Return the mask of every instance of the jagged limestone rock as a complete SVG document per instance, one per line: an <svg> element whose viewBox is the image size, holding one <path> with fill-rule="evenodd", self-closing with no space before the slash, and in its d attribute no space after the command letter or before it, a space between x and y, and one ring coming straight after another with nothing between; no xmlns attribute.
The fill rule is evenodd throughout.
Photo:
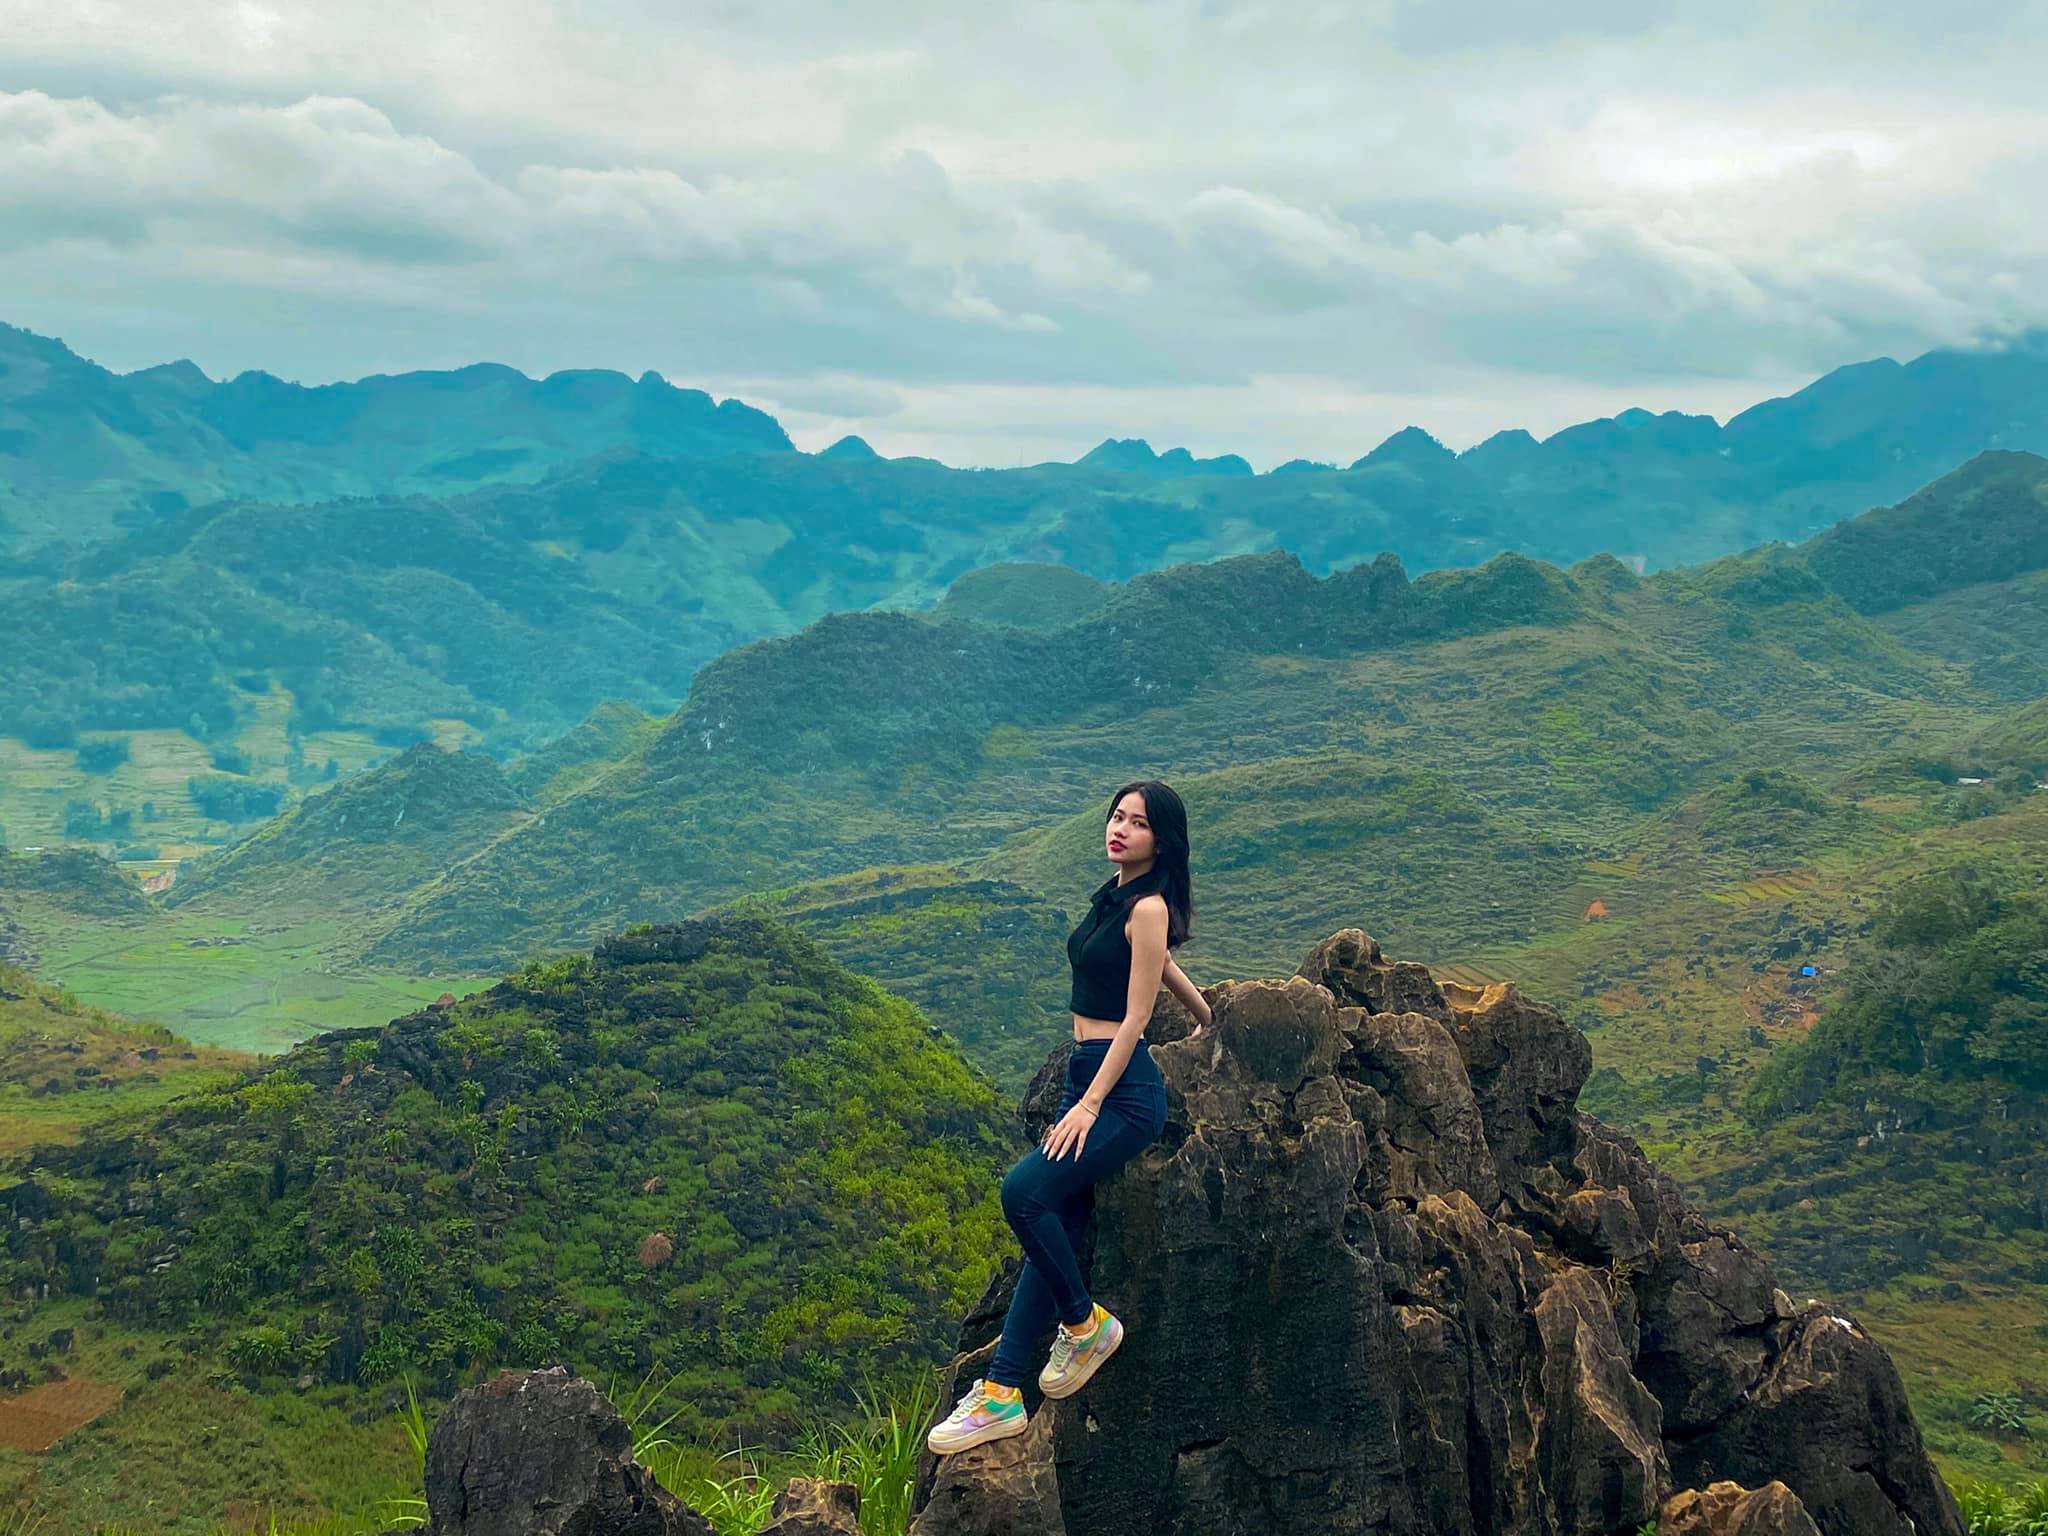
<svg viewBox="0 0 2048 1536"><path fill-rule="evenodd" d="M556 1367L532 1372L503 1371L487 1383L461 1392L437 1420L426 1447L425 1478L429 1536L714 1536L712 1524L662 1488L634 1458L632 1434L620 1413L593 1384Z"/></svg>
<svg viewBox="0 0 2048 1536"><path fill-rule="evenodd" d="M1659 1513L1658 1536L1818 1536L1817 1527L1801 1502L1783 1483L1774 1481L1753 1491L1723 1480L1703 1490L1687 1490L1673 1496Z"/></svg>
<svg viewBox="0 0 2048 1536"><path fill-rule="evenodd" d="M1330 1536L1602 1536L1656 1519L1679 1491L1731 1478L1764 1490L1727 1532L1792 1534L1806 1511L1823 1536L1963 1536L1955 1505L1928 1462L1889 1359L1856 1328L1789 1310L1759 1254L1703 1221L1631 1141L1575 1109L1592 1060L1584 1036L1509 985L1439 984L1423 967L1388 961L1365 933L1347 929L1315 947L1296 976L1208 988L1215 1023L1197 1035L1179 1004L1164 996L1147 1033L1168 1088L1169 1122L1161 1138L1099 1190L1080 1256L1096 1293L1130 1328L1117 1357L1075 1398L1044 1405L1027 1379L1028 1433L921 1464L913 1536ZM1013 1260L964 1321L943 1407L987 1364L1016 1277ZM1070 1046L1062 1043L1028 1089L1021 1111L1028 1136L1040 1136L1057 1106Z"/></svg>
<svg viewBox="0 0 2048 1536"><path fill-rule="evenodd" d="M772 1506L770 1524L763 1526L756 1536L861 1536L858 1520L860 1501L858 1486L851 1482L795 1477L778 1493Z"/></svg>
<svg viewBox="0 0 2048 1536"><path fill-rule="evenodd" d="M1064 1404L1043 1399L1033 1379L1023 1387L1032 1412L1027 1431L943 1459L925 1451L920 1458L915 1507L921 1512L910 1526L910 1534L941 1530L952 1536L1067 1536L1053 1459L1053 1442ZM946 1377L943 1412L992 1361L1000 1319L986 1343L957 1357Z"/></svg>

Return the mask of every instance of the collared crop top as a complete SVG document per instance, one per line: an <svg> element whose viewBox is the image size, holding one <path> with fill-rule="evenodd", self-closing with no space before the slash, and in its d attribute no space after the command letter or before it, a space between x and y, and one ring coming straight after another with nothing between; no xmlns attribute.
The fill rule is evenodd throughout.
<svg viewBox="0 0 2048 1536"><path fill-rule="evenodd" d="M1131 903L1141 895L1163 889L1165 871L1156 864L1153 869L1120 887L1114 875L1093 893L1089 911L1067 938L1067 950L1073 973L1070 998L1071 1011L1087 1019L1122 1020L1127 1010L1132 952L1124 927Z"/></svg>

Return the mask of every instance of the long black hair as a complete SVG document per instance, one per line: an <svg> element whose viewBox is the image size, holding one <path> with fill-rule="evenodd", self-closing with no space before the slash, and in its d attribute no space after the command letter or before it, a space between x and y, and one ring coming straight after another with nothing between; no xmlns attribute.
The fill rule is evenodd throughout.
<svg viewBox="0 0 2048 1536"><path fill-rule="evenodd" d="M1143 794L1147 819L1155 839L1155 865L1165 873L1162 892L1167 904L1169 916L1167 943L1169 950L1179 947L1190 935L1193 909L1189 863L1190 848L1186 810L1180 797L1169 785L1155 779L1129 782L1114 791L1105 814L1105 825L1125 795L1135 791Z"/></svg>

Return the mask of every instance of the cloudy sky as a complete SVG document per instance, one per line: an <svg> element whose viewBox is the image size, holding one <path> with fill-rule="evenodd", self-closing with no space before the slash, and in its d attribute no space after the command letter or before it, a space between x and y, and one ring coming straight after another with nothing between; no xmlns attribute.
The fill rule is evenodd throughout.
<svg viewBox="0 0 2048 1536"><path fill-rule="evenodd" d="M1260 469L1295 455L1346 462L1410 421L1460 448L1505 425L1545 431L1634 404L1726 414L1849 360L1996 340L2048 320L2048 109L2042 105L2048 0L1670 3L1666 0L1369 0L1355 4L652 3L633 0L240 0L0 0L0 314L120 370L187 356L218 378L254 366L309 383L489 358L538 374L565 366L648 370L771 408L808 449L855 430L883 449L978 465L1074 457L1108 434L1245 454Z"/></svg>

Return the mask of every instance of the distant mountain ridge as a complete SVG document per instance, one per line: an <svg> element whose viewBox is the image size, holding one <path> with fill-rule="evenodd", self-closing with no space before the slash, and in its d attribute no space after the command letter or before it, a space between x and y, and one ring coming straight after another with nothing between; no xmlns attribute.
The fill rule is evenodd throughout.
<svg viewBox="0 0 2048 1536"><path fill-rule="evenodd" d="M795 454L783 427L757 408L671 385L658 374L566 369L537 380L490 362L306 387L255 370L215 383L187 359L117 375L36 334L0 324L0 539L20 546L101 538L186 506L230 497L296 503L343 495L446 495L496 483L529 483L588 459L639 453L663 459ZM1336 480L1393 464L1420 480L1432 514L1482 522L1478 560L1505 548L1567 561L1604 549L1659 565L1699 560L1773 538L1796 537L1904 495L1984 449L2048 450L2048 331L1997 349L1939 349L1902 364L1886 357L1840 367L1791 395L1759 403L1720 426L1711 417L1634 408L1539 439L1506 429L1459 455L1411 425L1341 469L1296 458L1261 476L1236 453L1199 458L1185 448L1110 437L1071 464L969 474L1031 475L1050 470L1141 482L1232 481L1254 507L1270 499L1270 481ZM885 473L891 463L856 436L807 457ZM1409 564L1471 563L1422 558L1413 544L1389 543ZM1540 529L1571 531L1546 543Z"/></svg>
<svg viewBox="0 0 2048 1536"><path fill-rule="evenodd" d="M800 454L769 416L646 377L578 371L536 381L494 364L306 389L255 373L218 385L184 362L115 376L30 333L0 329L0 523L0 589L16 643L0 649L0 734L35 750L74 751L89 733L167 732L230 764L239 748L273 785L321 733L345 736L344 759L458 729L499 755L550 739L607 697L667 715L700 667L749 642L792 633L828 614L904 609L1013 622L1042 599L1041 629L1089 609L1089 584L1125 584L1159 569L1286 551L1311 578L1375 567L1384 555L1403 573L1476 569L1504 554L1562 570L1605 556L1601 582L1809 536L1875 505L1892 506L1979 452L2048 449L2048 344L1858 364L1730 420L1632 410L1549 437L1506 431L1459 455L1419 428L1403 429L1346 468L1295 461L1258 475L1241 459L1112 438L1076 463L979 472L877 453L858 438ZM2012 696L2026 688L2039 628L2009 593L1998 617L1907 602L1922 648L1947 655ZM108 800L83 766L64 783L44 777L34 806L0 793L0 822L52 842L63 803ZM167 780L173 824L212 840L202 806ZM1974 549L1969 514L1915 580ZM247 735L273 700L286 715L286 745ZM1007 574L944 603L958 578L982 570ZM1056 592L1046 566L1075 572Z"/></svg>
<svg viewBox="0 0 2048 1536"><path fill-rule="evenodd" d="M778 423L755 407L672 386L651 370L636 379L606 370L569 370L536 380L503 365L480 363L453 370L414 372L308 387L254 369L217 383L186 359L121 376L86 361L55 340L0 323L0 534L22 544L103 537L189 505L236 498L293 503L346 495L457 492L500 481L530 481L565 463L620 450L686 457L795 451Z"/></svg>

